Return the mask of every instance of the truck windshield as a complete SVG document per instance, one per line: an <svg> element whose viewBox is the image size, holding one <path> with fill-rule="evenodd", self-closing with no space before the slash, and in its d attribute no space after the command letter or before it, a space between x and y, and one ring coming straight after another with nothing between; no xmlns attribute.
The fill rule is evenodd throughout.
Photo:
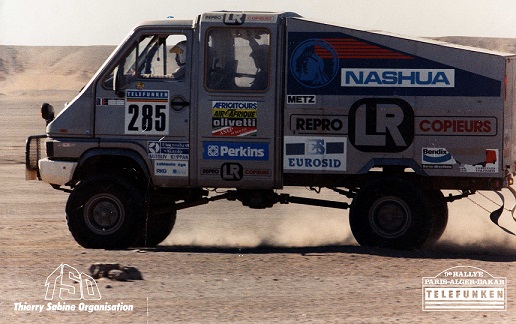
<svg viewBox="0 0 516 324"><path fill-rule="evenodd" d="M125 56L121 58L116 66L104 80L103 84L104 88L113 89L115 77L119 79L118 81L119 90L123 89L132 82L138 79L160 79L181 80L185 77L186 57L187 40L185 35L167 34L161 34L157 35L146 35L141 37Z"/></svg>
<svg viewBox="0 0 516 324"><path fill-rule="evenodd" d="M238 91L247 91L251 90L262 91L267 89L269 81L270 57L270 34L267 29L257 28L247 29L235 28L227 29L229 28L220 29L214 28L207 31L206 56L205 62L206 66L206 86L209 91L225 91L229 90Z"/></svg>

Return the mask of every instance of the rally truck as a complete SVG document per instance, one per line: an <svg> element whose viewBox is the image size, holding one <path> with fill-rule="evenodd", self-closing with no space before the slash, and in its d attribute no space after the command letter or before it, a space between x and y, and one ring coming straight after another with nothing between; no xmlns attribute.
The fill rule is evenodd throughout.
<svg viewBox="0 0 516 324"><path fill-rule="evenodd" d="M28 137L26 152L27 175L70 193L66 206L67 225L76 241L85 248L123 249L133 246L156 246L172 232L178 210L224 199L238 201L251 208L261 209L291 203L348 209L350 228L359 245L412 250L433 243L441 236L448 222L448 203L483 190L498 191L510 187L515 169L515 84L516 56L428 40L357 29L308 20L294 13L240 12L219 11L205 13L192 20L148 21L135 27L73 100L55 116L55 110L49 102L42 105L42 116L47 121L46 134ZM288 189L297 185L318 191L323 188L342 194L343 202L289 195ZM450 190L454 195L443 195L442 190Z"/></svg>

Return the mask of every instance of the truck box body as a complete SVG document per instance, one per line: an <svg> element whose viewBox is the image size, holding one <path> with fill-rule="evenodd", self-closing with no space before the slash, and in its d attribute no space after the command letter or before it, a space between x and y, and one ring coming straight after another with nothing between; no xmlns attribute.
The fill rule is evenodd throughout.
<svg viewBox="0 0 516 324"><path fill-rule="evenodd" d="M288 22L287 82L286 86L284 168L285 173L307 173L358 174L369 171L372 166L402 164L423 175L439 177L502 178L507 171L514 171L513 126L514 114L514 56L439 43L327 25L293 17Z"/></svg>

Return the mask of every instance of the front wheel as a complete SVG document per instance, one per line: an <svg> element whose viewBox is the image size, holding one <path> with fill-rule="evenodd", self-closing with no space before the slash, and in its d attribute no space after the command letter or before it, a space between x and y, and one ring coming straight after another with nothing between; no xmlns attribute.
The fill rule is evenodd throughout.
<svg viewBox="0 0 516 324"><path fill-rule="evenodd" d="M422 191L413 183L397 177L387 177L372 181L361 189L353 200L349 214L350 226L354 236L360 245L400 249L413 249L421 247L428 240L432 227L432 215L429 211L428 204Z"/></svg>
<svg viewBox="0 0 516 324"><path fill-rule="evenodd" d="M106 175L92 178L80 182L71 193L68 199L66 207L67 220L69 229L75 239L82 247L89 248L122 249L130 246L139 238L142 227L142 221L145 209L144 194L137 185L125 180Z"/></svg>
<svg viewBox="0 0 516 324"><path fill-rule="evenodd" d="M148 204L148 211L144 223L144 229L140 237L135 244L136 246L155 247L167 238L171 232L175 224L177 212L175 208L174 201L172 200L166 195L155 193L153 193L148 196L149 201Z"/></svg>

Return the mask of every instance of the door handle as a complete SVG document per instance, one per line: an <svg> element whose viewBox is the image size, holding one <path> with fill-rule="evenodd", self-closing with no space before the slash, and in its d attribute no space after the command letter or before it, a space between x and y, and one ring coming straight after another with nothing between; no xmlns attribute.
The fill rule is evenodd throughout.
<svg viewBox="0 0 516 324"><path fill-rule="evenodd" d="M172 98L170 102L170 107L175 111L180 111L191 104L182 97L178 96L173 98Z"/></svg>

